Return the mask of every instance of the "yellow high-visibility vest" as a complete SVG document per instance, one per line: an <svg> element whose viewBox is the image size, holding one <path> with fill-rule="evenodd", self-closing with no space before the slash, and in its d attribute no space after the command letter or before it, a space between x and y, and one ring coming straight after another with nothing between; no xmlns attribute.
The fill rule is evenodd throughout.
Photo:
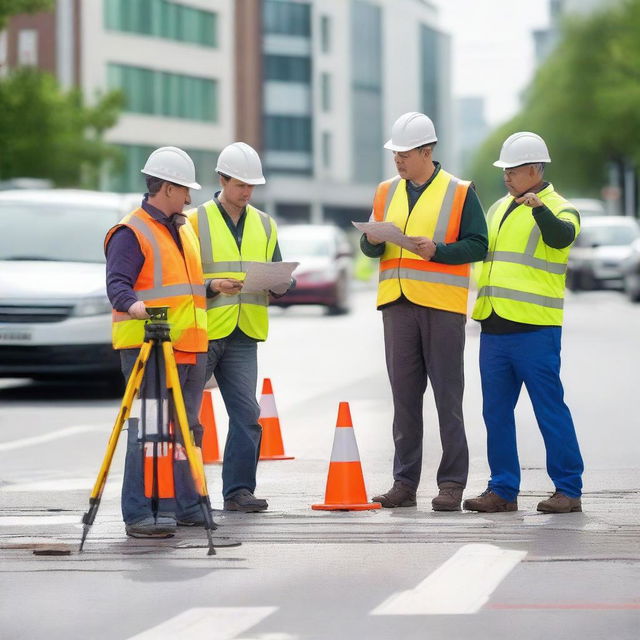
<svg viewBox="0 0 640 640"><path fill-rule="evenodd" d="M470 182L461 180L441 169L419 198L410 213L405 180L398 177L379 184L374 200L373 216L376 221L391 221L408 236L427 236L435 242L455 242L459 236L461 216ZM468 293L470 264L449 265L426 260L388 241L380 261L380 269L377 305L381 306L396 300L403 294L408 300L422 306L466 314Z"/></svg>
<svg viewBox="0 0 640 640"><path fill-rule="evenodd" d="M242 241L239 249L237 243L215 202L212 199L188 214L200 241L200 250L202 266L205 279L214 278L230 278L243 279L249 262L271 262L277 242L277 229L272 217L247 204ZM219 294L213 298L207 298L207 323L209 340L227 337L237 326L248 336L257 340L265 340L268 334L268 292L250 293L241 293L234 295Z"/></svg>
<svg viewBox="0 0 640 640"><path fill-rule="evenodd" d="M114 232L124 225L134 232L145 260L133 288L138 299L144 302L147 307L167 306L171 340L175 350L190 352L207 352L207 325L204 282L200 261L198 241L192 226L187 222L178 227L182 248L181 252L167 227L156 220L141 208L122 218L121 222L109 230L105 239L105 249ZM138 348L143 344L145 321L132 318L127 312L112 311L112 340L114 349Z"/></svg>
<svg viewBox="0 0 640 640"><path fill-rule="evenodd" d="M475 320L482 320L488 317L493 309L501 318L522 323L549 326L562 325L566 271L570 247L555 249L545 244L530 208L524 205L517 206L501 224L507 210L513 201L512 196L506 196L494 204L488 212L489 250L483 264L478 283L478 295L472 315ZM536 195L555 216L574 225L577 237L580 230L579 216L575 208L549 184Z"/></svg>

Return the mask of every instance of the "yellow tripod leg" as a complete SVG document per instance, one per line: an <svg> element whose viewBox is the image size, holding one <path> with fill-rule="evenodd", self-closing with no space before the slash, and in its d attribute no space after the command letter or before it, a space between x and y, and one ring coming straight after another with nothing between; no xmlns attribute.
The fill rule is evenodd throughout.
<svg viewBox="0 0 640 640"><path fill-rule="evenodd" d="M192 440L192 436L189 426L176 363L171 342L162 342L162 346L165 363L166 377L166 384L172 395L177 420L196 490L199 495L209 542L209 548L208 555L215 555L215 551L211 531L217 528L211 515L211 507L206 482L206 478L202 458Z"/></svg>
<svg viewBox="0 0 640 640"><path fill-rule="evenodd" d="M83 526L83 532L79 550L82 551L89 529L93 523L96 515L119 438L123 427L130 414L133 401L138 394L146 366L152 347L152 342L143 342L140 351L128 380L121 404L120 409L109 439L105 455L90 497L90 508L84 515L82 520Z"/></svg>

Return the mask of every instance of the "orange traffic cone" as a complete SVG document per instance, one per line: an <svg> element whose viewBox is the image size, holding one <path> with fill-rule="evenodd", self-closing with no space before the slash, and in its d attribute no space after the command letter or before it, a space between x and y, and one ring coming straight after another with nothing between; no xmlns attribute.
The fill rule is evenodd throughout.
<svg viewBox="0 0 640 640"><path fill-rule="evenodd" d="M366 510L381 509L381 504L376 502L368 503L362 470L348 402L340 402L325 494L325 503L312 505L313 510Z"/></svg>
<svg viewBox="0 0 640 640"><path fill-rule="evenodd" d="M291 460L295 457L285 455L279 420L270 378L263 379L263 387L260 402L260 415L259 422L262 427L262 436L259 460Z"/></svg>
<svg viewBox="0 0 640 640"><path fill-rule="evenodd" d="M171 498L175 496L174 489L173 459L174 457L174 445L169 442L145 442L144 447L144 479L145 497L150 498L154 495L154 478L157 483L157 498Z"/></svg>
<svg viewBox="0 0 640 640"><path fill-rule="evenodd" d="M202 445L202 452L203 462L206 464L221 462L213 403L211 391L205 390L203 394L199 416L199 420L204 429Z"/></svg>

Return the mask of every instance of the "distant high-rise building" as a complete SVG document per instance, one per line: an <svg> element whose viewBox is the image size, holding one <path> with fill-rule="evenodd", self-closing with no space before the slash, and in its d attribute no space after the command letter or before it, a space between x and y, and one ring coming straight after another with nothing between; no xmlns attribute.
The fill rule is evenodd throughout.
<svg viewBox="0 0 640 640"><path fill-rule="evenodd" d="M368 216L375 184L394 173L392 155L382 147L396 118L406 111L424 111L434 120L440 138L435 157L449 167L454 159L449 36L439 29L436 6L426 0L58 0L54 12L13 18L0 42L0 65L34 64L55 73L63 87L80 86L88 102L107 89L121 89L127 102L118 124L107 133L107 140L123 149L125 166L105 173L104 188L139 192L143 187L139 170L151 148L163 145L183 146L195 159L199 179L209 192L216 185L215 162L220 149L234 140L244 140L260 151L268 184L256 190L254 199L279 218L344 221Z"/></svg>
<svg viewBox="0 0 640 640"><path fill-rule="evenodd" d="M478 96L464 97L456 99L456 162L457 170L462 173L466 172L469 168L469 164L475 152L488 134L490 129L485 116L485 98Z"/></svg>

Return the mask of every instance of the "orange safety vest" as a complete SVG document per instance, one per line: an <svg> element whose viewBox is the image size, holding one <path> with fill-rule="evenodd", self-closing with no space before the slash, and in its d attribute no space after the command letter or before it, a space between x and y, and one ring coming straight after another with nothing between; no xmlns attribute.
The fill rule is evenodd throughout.
<svg viewBox="0 0 640 640"><path fill-rule="evenodd" d="M435 242L451 243L458 240L462 211L470 182L461 180L445 171L440 169L418 200L410 212L405 180L398 177L382 182L376 190L373 208L373 219L378 222L391 221L408 236L427 236ZM470 264L451 265L425 260L418 255L387 241L380 263L378 295L377 303L378 307L394 301L403 295L410 301L421 306L466 314L470 271Z"/></svg>
<svg viewBox="0 0 640 640"><path fill-rule="evenodd" d="M199 244L192 226L187 222L179 227L179 234L182 245L182 253L168 229L140 208L126 216L106 234L105 249L114 232L123 225L130 228L135 234L145 259L133 288L138 299L144 301L147 307L162 306L169 307L168 314L171 340L174 350L194 353L206 352L208 344L207 334L206 295L199 253ZM112 340L114 349L138 348L143 344L145 321L132 318L128 313L112 310Z"/></svg>

